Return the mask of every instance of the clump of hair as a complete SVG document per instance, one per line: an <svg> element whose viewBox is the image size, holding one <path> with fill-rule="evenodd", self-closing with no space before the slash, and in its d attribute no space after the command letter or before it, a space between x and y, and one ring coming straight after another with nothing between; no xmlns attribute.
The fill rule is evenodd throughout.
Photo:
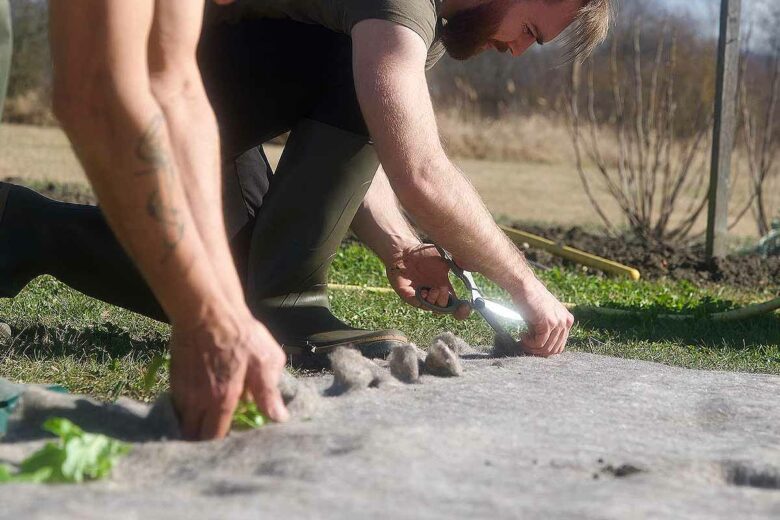
<svg viewBox="0 0 780 520"><path fill-rule="evenodd" d="M447 377L459 376L463 374L463 369L457 354L441 340L435 340L429 349L424 365L426 372L436 376Z"/></svg>
<svg viewBox="0 0 780 520"><path fill-rule="evenodd" d="M307 382L299 380L285 370L282 374L279 381L278 386L284 402L290 413L293 418L303 420L311 418L320 406L320 396L315 387Z"/></svg>
<svg viewBox="0 0 780 520"><path fill-rule="evenodd" d="M494 345L491 354L494 357L511 357L525 355L518 342L514 340L511 336L504 334L496 334L494 337Z"/></svg>
<svg viewBox="0 0 780 520"><path fill-rule="evenodd" d="M359 350L349 347L338 347L328 356L334 376L333 385L326 392L331 395L338 395L371 387L379 387L387 384L391 384L395 381L391 376L374 362L364 357Z"/></svg>
<svg viewBox="0 0 780 520"><path fill-rule="evenodd" d="M575 61L582 62L593 52L596 47L605 41L614 22L617 9L617 0L589 0L579 9L572 26L567 32L563 39L563 43L567 50L565 56L566 62Z"/></svg>
<svg viewBox="0 0 780 520"><path fill-rule="evenodd" d="M478 351L461 338L449 331L447 331L434 338L434 342L439 340L446 344L451 350L460 356L477 353Z"/></svg>
<svg viewBox="0 0 780 520"><path fill-rule="evenodd" d="M415 383L419 381L421 370L425 360L425 355L415 344L411 343L393 347L388 362L391 374L399 380L405 383Z"/></svg>

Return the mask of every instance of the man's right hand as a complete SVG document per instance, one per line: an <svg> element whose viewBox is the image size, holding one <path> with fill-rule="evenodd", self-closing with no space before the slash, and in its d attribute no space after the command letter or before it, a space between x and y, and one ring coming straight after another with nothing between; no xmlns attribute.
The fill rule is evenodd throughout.
<svg viewBox="0 0 780 520"><path fill-rule="evenodd" d="M183 330L175 325L172 338L170 380L173 403L179 415L182 434L186 439L203 440L224 437L230 430L233 414L239 399L243 396L253 399L259 409L275 422L285 422L289 416L277 386L286 361L285 355L279 345L263 325L251 317L238 322L216 320L210 323Z"/></svg>
<svg viewBox="0 0 780 520"><path fill-rule="evenodd" d="M549 292L545 286L530 272L524 279L520 288L511 292L513 301L528 324L529 330L520 339L520 345L527 354L546 357L563 352L574 320L573 316L559 300Z"/></svg>

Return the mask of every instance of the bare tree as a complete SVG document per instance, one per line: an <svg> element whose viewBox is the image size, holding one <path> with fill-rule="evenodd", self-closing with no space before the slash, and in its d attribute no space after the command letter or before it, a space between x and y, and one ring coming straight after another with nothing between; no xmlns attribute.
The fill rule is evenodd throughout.
<svg viewBox="0 0 780 520"><path fill-rule="evenodd" d="M755 221L759 235L766 235L771 229L772 211L768 203L768 193L770 184L779 176L774 168L780 146L780 134L777 128L777 114L780 103L780 36L773 34L769 47L769 51L764 58L764 65L767 72L769 88L765 86L766 82L758 82L761 88L750 88L752 82L748 80L749 71L747 66L748 60L744 60L739 98L742 117L742 133L749 171L750 187L749 205ZM780 23L780 9L776 9L773 18ZM749 39L744 56L750 56Z"/></svg>
<svg viewBox="0 0 780 520"><path fill-rule="evenodd" d="M702 153L708 144L706 138L712 126L711 110L701 106L693 120L688 121L687 137L678 138L680 123L677 113L678 101L675 90L675 79L678 49L676 32L665 25L649 63L643 62L640 25L638 19L631 32L632 58L628 71L623 71L618 56L619 35L613 36L611 51L608 57L611 86L611 112L605 117L598 118L594 106L596 91L594 84L595 61L590 59L585 65L573 64L569 97L570 132L575 153L577 170L588 198L609 232L616 232L616 223L609 219L593 192L593 175L602 182L611 198L617 203L630 229L643 238L669 241L682 238L689 234L696 220L706 206L706 154ZM617 143L617 158L614 165L608 163L602 150L603 144L600 136L610 132ZM580 99L583 74L587 81L585 100ZM594 165L592 169L586 165L586 158ZM609 121L607 130L601 121Z"/></svg>

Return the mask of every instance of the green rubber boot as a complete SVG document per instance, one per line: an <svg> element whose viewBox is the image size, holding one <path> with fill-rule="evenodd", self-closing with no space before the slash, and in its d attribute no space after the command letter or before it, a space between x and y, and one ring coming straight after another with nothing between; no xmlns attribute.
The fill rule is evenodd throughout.
<svg viewBox="0 0 780 520"><path fill-rule="evenodd" d="M393 346L409 342L404 334L396 330L361 330L345 324L331 313L327 292L328 269L369 187L378 167L378 161L368 138L317 121L305 120L294 128L287 143L253 231L248 263L247 300L251 309L271 331L294 362L321 359L338 346L352 345L369 357L385 357Z"/></svg>

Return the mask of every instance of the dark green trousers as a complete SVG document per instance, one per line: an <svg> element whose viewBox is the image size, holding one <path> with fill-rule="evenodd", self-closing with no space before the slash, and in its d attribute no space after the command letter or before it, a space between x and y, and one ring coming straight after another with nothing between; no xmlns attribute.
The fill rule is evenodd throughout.
<svg viewBox="0 0 780 520"><path fill-rule="evenodd" d="M355 94L351 58L351 38L318 26L282 20L249 19L239 22L205 27L199 48L199 61L206 89L217 116L223 147L223 196L226 225L234 258L242 281L267 279L276 273L251 272L270 268L250 260L252 248L261 238L254 233L266 199L276 199L285 178L295 177L295 183L305 183L308 177L323 185L308 196L307 207L319 209L333 198L332 188L349 184L344 177L359 177L358 184L365 185L376 171L377 162L369 160L354 161L350 158L374 154ZM86 294L158 319L166 319L150 290L113 236L99 208L44 200L17 191L11 194L0 225L0 269L4 260L2 251L22 251L22 243L33 243L27 256L36 260L16 270L26 277L37 274L50 274ZM297 146L285 150L285 158L273 173L262 151L262 143L287 131ZM319 237L310 237L314 223L301 221L301 237L292 230L284 237L302 251L320 246ZM266 224L276 229L290 222L285 216L279 224ZM328 154L321 154L322 142L329 143ZM311 248L301 242L303 234L313 244ZM346 157L331 157L341 149ZM318 147L307 147L306 142L318 142ZM297 259L286 257L285 262L292 265ZM346 203L334 209L342 213ZM353 214L356 206L353 202L348 210ZM247 295L258 299L269 295Z"/></svg>

